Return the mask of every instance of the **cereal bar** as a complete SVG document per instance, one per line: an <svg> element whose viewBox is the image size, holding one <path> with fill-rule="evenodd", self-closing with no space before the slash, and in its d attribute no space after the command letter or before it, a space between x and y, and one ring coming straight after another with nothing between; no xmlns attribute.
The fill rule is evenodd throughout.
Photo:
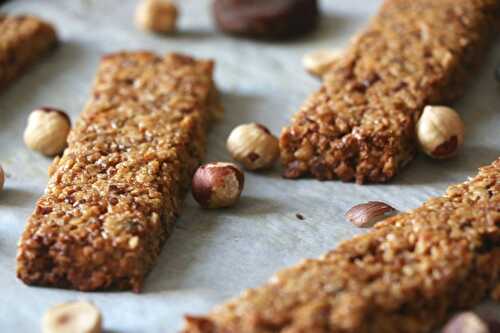
<svg viewBox="0 0 500 333"><path fill-rule="evenodd" d="M484 52L492 34L500 5L499 0L386 0L380 11L367 30L354 40L351 46L342 57L331 66L324 78L324 82L319 91L311 96L299 112L293 117L292 124L283 130L280 143L285 178L296 178L309 175L321 180L340 179L344 181L371 182L385 182L394 177L402 167L414 158L416 145L414 126L425 105L447 103L454 100L461 95L466 75Z"/></svg>
<svg viewBox="0 0 500 333"><path fill-rule="evenodd" d="M183 199L191 178L204 153L206 131L210 121L220 110L215 86L212 79L213 65L212 61L198 60L183 55L173 54L162 57L146 52L125 52L105 56L101 63L90 100L68 139L68 147L60 158L56 159L50 170L50 178L46 192L38 201L19 243L17 262L17 276L28 284L72 288L85 291L108 289L141 289L145 276L153 266L180 210Z"/></svg>
<svg viewBox="0 0 500 333"><path fill-rule="evenodd" d="M41 57L50 49L56 45L57 41L56 31L50 24L32 16L7 16L0 13L0 90L20 75L23 70Z"/></svg>
<svg viewBox="0 0 500 333"><path fill-rule="evenodd" d="M288 333L308 332L321 333L421 333L430 332L445 321L452 312L476 305L490 293L493 297L500 288L500 158L493 163L481 169L476 177L462 184L451 186L443 197L431 199L415 210L379 222L372 231L344 242L320 259L306 260L296 266L279 272L264 286L246 291L239 297L216 309L208 317L187 317L186 333L224 333L228 332L265 333L277 332Z"/></svg>

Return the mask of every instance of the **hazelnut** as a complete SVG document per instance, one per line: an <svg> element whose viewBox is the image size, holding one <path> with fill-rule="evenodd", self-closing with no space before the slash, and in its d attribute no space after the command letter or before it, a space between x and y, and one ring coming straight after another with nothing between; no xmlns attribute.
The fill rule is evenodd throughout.
<svg viewBox="0 0 500 333"><path fill-rule="evenodd" d="M326 72L340 57L340 52L333 50L318 49L320 50L313 51L304 55L302 62L305 69L311 74L319 77L323 76Z"/></svg>
<svg viewBox="0 0 500 333"><path fill-rule="evenodd" d="M192 184L192 193L197 202L204 208L219 208L232 206L237 202L243 189L244 183L244 175L237 165L230 163L216 162L206 164L198 168L193 177Z"/></svg>
<svg viewBox="0 0 500 333"><path fill-rule="evenodd" d="M53 108L44 107L33 111L28 118L28 124L24 133L24 143L31 149L37 151L47 156L53 156L61 153L65 148L67 144L67 138L71 128L70 119L64 112Z"/></svg>
<svg viewBox="0 0 500 333"><path fill-rule="evenodd" d="M2 191L4 186L5 178L5 174L1 166L0 167L0 191Z"/></svg>
<svg viewBox="0 0 500 333"><path fill-rule="evenodd" d="M43 317L42 322L42 333L100 333L102 324L101 315L98 309L91 303L83 301L77 301L58 305L48 310Z"/></svg>
<svg viewBox="0 0 500 333"><path fill-rule="evenodd" d="M277 138L264 126L256 123L251 123L238 126L231 132L227 140L227 148L233 158L237 161L243 164L244 167L249 170L257 170L266 169L272 167L279 156L279 143Z"/></svg>
<svg viewBox="0 0 500 333"><path fill-rule="evenodd" d="M178 9L170 0L142 0L136 8L135 20L138 27L144 30L162 33L170 33L175 32L178 14Z"/></svg>
<svg viewBox="0 0 500 333"><path fill-rule="evenodd" d="M444 333L489 333L498 332L500 327L498 320L491 318L484 318L472 312L464 312L455 316L447 323L442 331Z"/></svg>
<svg viewBox="0 0 500 333"><path fill-rule="evenodd" d="M376 223L380 221L393 215L397 214L397 210L385 203L376 201L370 201L370 202L362 204L357 205L351 208L345 215L345 216L350 222L359 227L371 227Z"/></svg>
<svg viewBox="0 0 500 333"><path fill-rule="evenodd" d="M428 156L438 159L445 159L455 156L463 145L464 141L464 124L457 112L450 108L442 106L426 106L417 124L416 130L420 147Z"/></svg>

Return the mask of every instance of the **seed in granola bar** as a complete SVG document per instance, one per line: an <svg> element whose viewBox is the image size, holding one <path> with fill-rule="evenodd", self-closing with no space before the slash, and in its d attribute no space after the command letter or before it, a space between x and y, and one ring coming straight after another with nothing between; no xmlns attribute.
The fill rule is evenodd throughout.
<svg viewBox="0 0 500 333"><path fill-rule="evenodd" d="M31 113L28 119L28 123L24 133L24 142L32 150L37 151L47 156L52 156L60 154L65 148L67 144L67 138L71 128L71 124L70 119L65 112L58 109L48 107L44 107L35 110Z"/></svg>
<svg viewBox="0 0 500 333"><path fill-rule="evenodd" d="M0 191L2 191L4 186L5 178L5 174L2 167L0 165Z"/></svg>
<svg viewBox="0 0 500 333"><path fill-rule="evenodd" d="M311 74L319 77L323 76L328 69L337 61L338 61L340 56L338 51L325 49L319 49L306 54L303 58L302 61L304 68Z"/></svg>
<svg viewBox="0 0 500 333"><path fill-rule="evenodd" d="M136 8L135 20L137 26L141 29L154 32L163 33L171 33L175 31L179 12L176 6L169 0L142 0Z"/></svg>
<svg viewBox="0 0 500 333"><path fill-rule="evenodd" d="M246 169L254 171L271 168L275 163L279 155L279 143L277 138L263 125L255 123L251 123L238 126L231 132L227 140L227 148L232 157L243 165Z"/></svg>
<svg viewBox="0 0 500 333"><path fill-rule="evenodd" d="M453 317L446 325L442 331L444 333L489 333L498 332L497 327L495 322L484 319L472 312L463 312Z"/></svg>
<svg viewBox="0 0 500 333"><path fill-rule="evenodd" d="M374 201L370 201L370 202L362 204L357 205L351 208L345 215L345 216L350 222L359 227L371 227L376 223L389 217L397 214L397 210L387 204L383 202Z"/></svg>
<svg viewBox="0 0 500 333"><path fill-rule="evenodd" d="M101 315L98 309L91 303L83 301L75 301L61 304L53 307L46 312L42 320L42 333L100 333L101 331L102 322Z"/></svg>
<svg viewBox="0 0 500 333"><path fill-rule="evenodd" d="M458 113L454 110L448 107L440 106L426 106L417 124L417 135L420 147L429 156L438 159L445 159L455 156L459 151L463 145L464 141L464 133L465 131L464 124Z"/></svg>
<svg viewBox="0 0 500 333"><path fill-rule="evenodd" d="M230 163L217 162L206 164L198 168L193 177L192 184L192 193L197 202L204 208L220 208L233 206L239 199L244 186L244 174L237 165Z"/></svg>
<svg viewBox="0 0 500 333"><path fill-rule="evenodd" d="M226 33L266 39L292 38L310 31L316 27L319 16L319 8L317 0L215 0L212 8L218 28Z"/></svg>

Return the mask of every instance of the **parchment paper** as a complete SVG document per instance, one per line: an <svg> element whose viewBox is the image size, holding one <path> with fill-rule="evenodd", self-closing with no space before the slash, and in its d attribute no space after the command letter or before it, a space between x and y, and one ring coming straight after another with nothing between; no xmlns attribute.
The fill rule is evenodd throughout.
<svg viewBox="0 0 500 333"><path fill-rule="evenodd" d="M91 299L102 310L106 332L178 332L184 313L204 313L214 305L250 287L260 285L277 270L306 257L316 257L332 248L339 242L363 231L352 226L343 216L352 205L370 200L383 200L402 210L416 207L431 196L441 194L449 184L459 182L476 173L476 169L500 156L500 88L494 80L493 71L500 54L500 46L496 46L479 71L472 77L466 97L455 105L465 119L467 127L466 145L462 155L451 161L433 161L421 156L390 184L363 186L338 182L320 182L313 180L288 181L280 178L280 169L262 174L248 174L242 201L233 209L208 211L199 209L190 196L174 233L168 241L141 295L127 292L105 293L87 293L26 286L15 277L16 244L26 220L46 185L49 160L24 148L22 135L29 112L39 106L49 105L67 110L74 122L86 102L99 59L103 53L125 49L150 49L160 53L176 51L217 59L216 77L226 111L225 119L214 127L210 136L208 160L229 160L224 141L234 125L255 120L266 124L277 134L309 94L319 87L319 82L305 73L300 63L303 53L321 47L342 48L376 10L381 1L351 0L323 1L323 19L318 31L298 41L282 43L256 42L228 37L214 30L207 0L179 0L182 14L178 33L170 37L150 35L135 29L132 19L136 1L17 0L0 7L5 12L37 14L55 23L63 41L62 46L0 94L0 163L8 174L5 190L0 195L0 332L39 332L41 315L51 306L68 300ZM296 212L306 217L303 221L296 218Z"/></svg>

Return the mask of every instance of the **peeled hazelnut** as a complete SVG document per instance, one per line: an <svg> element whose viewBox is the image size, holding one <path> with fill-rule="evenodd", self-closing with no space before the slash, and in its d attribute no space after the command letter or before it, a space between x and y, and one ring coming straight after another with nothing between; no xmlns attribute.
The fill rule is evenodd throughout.
<svg viewBox="0 0 500 333"><path fill-rule="evenodd" d="M339 59L340 55L339 51L332 50L318 49L320 50L313 51L303 56L302 62L304 67L310 74L321 77L331 66L334 63Z"/></svg>
<svg viewBox="0 0 500 333"><path fill-rule="evenodd" d="M145 30L162 33L170 33L175 32L178 14L178 9L170 0L142 0L136 9L135 20L138 27Z"/></svg>
<svg viewBox="0 0 500 333"><path fill-rule="evenodd" d="M28 118L28 124L24 133L24 143L31 149L37 151L47 156L53 156L61 153L65 148L67 144L67 138L71 128L70 119L63 111L52 108L45 107L33 111Z"/></svg>
<svg viewBox="0 0 500 333"><path fill-rule="evenodd" d="M499 322L496 320L490 320L483 318L472 312L463 312L453 317L446 325L442 331L444 333L490 333L499 332Z"/></svg>
<svg viewBox="0 0 500 333"><path fill-rule="evenodd" d="M244 175L237 165L230 163L216 162L206 164L198 168L193 177L192 184L192 193L197 202L204 208L219 208L232 206L237 202L243 189L244 183Z"/></svg>
<svg viewBox="0 0 500 333"><path fill-rule="evenodd" d="M445 159L455 156L463 145L464 141L464 124L457 112L450 108L442 106L426 106L417 124L416 130L420 147L428 156L438 159Z"/></svg>
<svg viewBox="0 0 500 333"><path fill-rule="evenodd" d="M360 204L353 207L344 215L350 222L359 227L372 227L375 223L380 221L393 215L397 214L397 210L385 203L381 202L373 201L364 204Z"/></svg>
<svg viewBox="0 0 500 333"><path fill-rule="evenodd" d="M48 310L43 317L42 322L42 333L100 333L101 331L102 321L100 312L93 304L83 301L77 301L58 305Z"/></svg>
<svg viewBox="0 0 500 333"><path fill-rule="evenodd" d="M5 178L5 174L1 166L0 167L0 191L2 191L4 186Z"/></svg>
<svg viewBox="0 0 500 333"><path fill-rule="evenodd" d="M266 169L272 167L279 156L279 143L277 138L264 126L256 123L251 123L238 126L231 132L227 140L227 148L233 158L244 166L247 170L257 170Z"/></svg>

